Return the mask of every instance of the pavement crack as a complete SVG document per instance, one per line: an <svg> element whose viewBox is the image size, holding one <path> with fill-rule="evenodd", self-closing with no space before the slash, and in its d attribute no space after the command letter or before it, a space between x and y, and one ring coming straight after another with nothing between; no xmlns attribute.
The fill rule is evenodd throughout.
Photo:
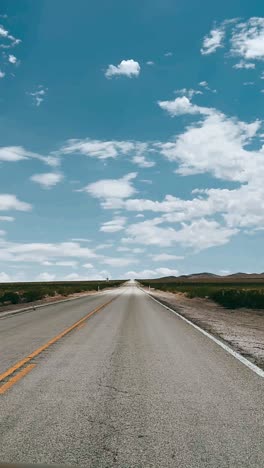
<svg viewBox="0 0 264 468"><path fill-rule="evenodd" d="M141 394L139 393L133 393L126 390L120 389L115 386L111 385L101 384L98 385L101 387L108 388L115 391L116 392L120 393L125 394L128 396L136 396Z"/></svg>

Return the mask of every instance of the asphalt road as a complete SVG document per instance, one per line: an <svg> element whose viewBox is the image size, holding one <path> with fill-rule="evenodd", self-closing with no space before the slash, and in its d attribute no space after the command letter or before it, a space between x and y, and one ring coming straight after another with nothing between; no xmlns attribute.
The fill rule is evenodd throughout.
<svg viewBox="0 0 264 468"><path fill-rule="evenodd" d="M13 316L0 320L0 344L1 370L4 371L103 303L115 298L110 304L79 324L76 328L31 359L26 365L31 365L30 371L0 396L0 461L59 464L87 467L103 467L142 468L148 467L221 468L264 467L264 380L198 331L158 304L133 285L112 292Z"/></svg>

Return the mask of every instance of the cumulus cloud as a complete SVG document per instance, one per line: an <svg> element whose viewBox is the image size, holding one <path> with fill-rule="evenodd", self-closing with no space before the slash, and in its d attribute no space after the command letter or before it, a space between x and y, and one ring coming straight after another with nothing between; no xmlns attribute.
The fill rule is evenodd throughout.
<svg viewBox="0 0 264 468"><path fill-rule="evenodd" d="M125 273L124 277L130 279L145 279L156 278L164 276L177 276L179 275L179 271L175 269L171 269L164 267L160 268L154 269L147 269L139 271L129 271Z"/></svg>
<svg viewBox="0 0 264 468"><path fill-rule="evenodd" d="M173 142L169 142L158 144L162 154L171 161L175 161L179 163L178 173L184 175L196 174L209 172L218 178L242 182L247 181L253 177L258 177L259 172L263 173L264 167L263 148L258 151L249 150L247 147L260 128L260 122L256 121L251 123L246 123L233 118L229 118L222 114L213 110L202 122L192 125Z"/></svg>
<svg viewBox="0 0 264 468"><path fill-rule="evenodd" d="M35 174L30 177L30 180L42 186L42 188L48 189L56 185L63 180L63 175L59 173L42 173L40 174Z"/></svg>
<svg viewBox="0 0 264 468"><path fill-rule="evenodd" d="M137 155L132 158L132 161L140 167L143 168L149 168L155 166L156 163L152 161L147 160L144 155Z"/></svg>
<svg viewBox="0 0 264 468"><path fill-rule="evenodd" d="M241 61L239 62L233 66L233 68L238 69L255 69L255 64L250 62Z"/></svg>
<svg viewBox="0 0 264 468"><path fill-rule="evenodd" d="M60 153L65 154L78 153L87 156L94 157L100 159L115 158L121 154L127 154L133 150L137 149L137 143L130 141L114 141L116 140L105 141L95 140L88 138L84 139L72 139L67 141L65 145L61 148Z"/></svg>
<svg viewBox="0 0 264 468"><path fill-rule="evenodd" d="M57 261L52 264L55 266L61 266L70 267L74 268L77 267L78 263L77 261Z"/></svg>
<svg viewBox="0 0 264 468"><path fill-rule="evenodd" d="M84 268L89 269L93 269L93 265L90 263L86 263L82 265Z"/></svg>
<svg viewBox="0 0 264 468"><path fill-rule="evenodd" d="M234 55L240 56L247 60L264 60L264 17L252 17L247 21L243 22L239 22L234 28L232 32L231 43L231 53Z"/></svg>
<svg viewBox="0 0 264 468"><path fill-rule="evenodd" d="M8 276L8 274L4 272L0 272L0 283L2 283L11 282L11 278L9 274Z"/></svg>
<svg viewBox="0 0 264 468"><path fill-rule="evenodd" d="M40 273L36 278L36 281L43 281L45 282L54 281L56 277L56 275L51 273L46 272L42 272L44 273Z"/></svg>
<svg viewBox="0 0 264 468"><path fill-rule="evenodd" d="M4 72L0 70L0 79L4 78L5 76L5 72Z"/></svg>
<svg viewBox="0 0 264 468"><path fill-rule="evenodd" d="M16 219L14 217L8 216L0 216L0 221L8 222L12 222Z"/></svg>
<svg viewBox="0 0 264 468"><path fill-rule="evenodd" d="M241 61L234 65L233 68L238 69L254 69L255 65L254 61L264 61L264 17L252 17L245 21L238 18L223 21L220 25L213 28L209 35L205 37L201 51L203 55L214 53L218 48L223 46L223 41L226 35L227 37L227 45L229 57L240 57Z"/></svg>
<svg viewBox="0 0 264 468"><path fill-rule="evenodd" d="M111 233L118 232L124 229L124 228L126 221L126 217L123 217L117 216L110 221L103 223L100 228L100 231L105 232Z"/></svg>
<svg viewBox="0 0 264 468"><path fill-rule="evenodd" d="M197 114L208 115L212 113L212 109L205 107L203 107L193 104L192 103L188 97L184 96L183 97L179 97L173 100L167 101L158 101L158 105L164 110L165 110L172 116L177 116L187 114Z"/></svg>
<svg viewBox="0 0 264 468"><path fill-rule="evenodd" d="M17 195L9 194L0 194L0 211L16 210L17 211L30 211L33 207L28 203L20 201L16 196Z"/></svg>
<svg viewBox="0 0 264 468"><path fill-rule="evenodd" d="M0 147L0 161L5 162L15 162L23 160L33 159L37 159L51 166L57 166L59 161L57 157L51 156L43 156L37 153L32 152L25 149L24 147L20 146L6 146L4 147Z"/></svg>
<svg viewBox="0 0 264 468"><path fill-rule="evenodd" d="M197 90L184 88L179 89L175 90L175 94L185 95L186 96L190 99L194 96L197 95L201 95L203 94L201 90Z"/></svg>
<svg viewBox="0 0 264 468"><path fill-rule="evenodd" d="M128 59L130 60L122 60L117 66L110 64L107 69L105 73L106 78L111 78L114 76L122 75L130 78L134 77L138 77L140 73L140 64L132 59Z"/></svg>
<svg viewBox="0 0 264 468"><path fill-rule="evenodd" d="M83 189L82 190L88 193L95 198L110 199L122 199L127 198L134 194L136 191L132 184L132 180L137 176L137 173L130 173L119 179L104 179L90 184Z"/></svg>
<svg viewBox="0 0 264 468"><path fill-rule="evenodd" d="M137 263L138 263L138 260L133 258L129 258L121 257L122 258L116 257L118 258L112 257L104 257L104 258L100 260L100 262L106 265L108 265L112 267L122 267Z"/></svg>
<svg viewBox="0 0 264 468"><path fill-rule="evenodd" d="M127 237L122 240L123 243L136 243L146 245L170 246L173 245L178 244L184 247L189 247L197 251L224 244L228 242L233 235L237 234L238 230L226 227L215 221L202 218L188 223L182 223L181 228L177 230L170 227L162 227L158 225L163 222L163 218L156 218L156 219L130 225L126 230Z"/></svg>
<svg viewBox="0 0 264 468"><path fill-rule="evenodd" d="M96 258L97 254L93 250L86 247L81 247L80 244L73 242L51 243L22 243L3 241L0 244L0 261L17 262L24 262L37 263L50 262L67 261L70 259L87 259Z"/></svg>
<svg viewBox="0 0 264 468"><path fill-rule="evenodd" d="M204 39L203 41L203 45L201 49L201 53L204 55L208 55L213 53L219 48L223 46L223 42L225 35L225 31L223 27L214 27L210 32Z"/></svg>
<svg viewBox="0 0 264 468"><path fill-rule="evenodd" d="M15 56L11 54L8 56L8 60L11 64L15 64L17 63L17 59L16 56Z"/></svg>
<svg viewBox="0 0 264 468"><path fill-rule="evenodd" d="M152 259L153 260L158 262L163 261L172 261L181 260L185 257L181 256L179 256L171 254L164 253L162 254L150 255Z"/></svg>

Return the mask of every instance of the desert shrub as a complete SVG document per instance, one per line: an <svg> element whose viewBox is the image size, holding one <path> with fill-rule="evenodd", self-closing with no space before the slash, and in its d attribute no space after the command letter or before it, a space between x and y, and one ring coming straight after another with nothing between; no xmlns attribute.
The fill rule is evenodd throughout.
<svg viewBox="0 0 264 468"><path fill-rule="evenodd" d="M18 304L20 301L20 297L16 292L8 291L10 292L5 292L0 298L0 302L2 303L9 302L13 304Z"/></svg>
<svg viewBox="0 0 264 468"><path fill-rule="evenodd" d="M239 308L244 307L249 308L264 309L264 290L246 290L230 289L228 290L225 289L214 292L210 297L216 302L227 308Z"/></svg>
<svg viewBox="0 0 264 468"><path fill-rule="evenodd" d="M40 290L37 289L33 290L29 290L24 292L22 296L22 300L26 302L31 302L39 300L43 298L44 296L43 292Z"/></svg>

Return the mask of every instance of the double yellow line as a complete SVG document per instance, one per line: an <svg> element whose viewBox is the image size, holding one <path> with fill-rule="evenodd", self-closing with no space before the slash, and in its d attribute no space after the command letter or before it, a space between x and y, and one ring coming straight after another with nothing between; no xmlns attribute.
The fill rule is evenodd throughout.
<svg viewBox="0 0 264 468"><path fill-rule="evenodd" d="M116 299L116 296L102 305L94 309L81 319L76 322L65 330L34 351L23 359L18 362L8 369L4 373L0 374L0 395L5 393L5 392L33 369L37 364L29 364L34 358L38 356L44 351L52 345L57 342L78 327L79 329L83 323L93 315L101 310L112 302Z"/></svg>

